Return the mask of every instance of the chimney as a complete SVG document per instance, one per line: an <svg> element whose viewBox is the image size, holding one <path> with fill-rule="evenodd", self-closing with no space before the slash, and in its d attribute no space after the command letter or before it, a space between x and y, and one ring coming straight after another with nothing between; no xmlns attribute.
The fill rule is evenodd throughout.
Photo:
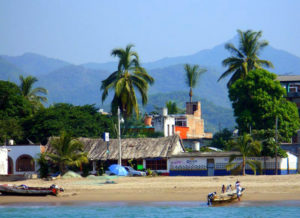
<svg viewBox="0 0 300 218"><path fill-rule="evenodd" d="M163 116L167 116L168 114L168 109L164 107L162 110L162 114Z"/></svg>

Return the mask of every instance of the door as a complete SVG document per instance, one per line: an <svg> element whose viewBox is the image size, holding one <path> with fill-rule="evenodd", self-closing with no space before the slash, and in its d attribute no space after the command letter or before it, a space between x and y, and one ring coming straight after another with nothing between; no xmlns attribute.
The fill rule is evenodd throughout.
<svg viewBox="0 0 300 218"><path fill-rule="evenodd" d="M207 168L208 176L214 176L214 170L215 168L214 159L207 159Z"/></svg>
<svg viewBox="0 0 300 218"><path fill-rule="evenodd" d="M8 156L8 172L9 176L11 174L13 174L13 162L12 158Z"/></svg>

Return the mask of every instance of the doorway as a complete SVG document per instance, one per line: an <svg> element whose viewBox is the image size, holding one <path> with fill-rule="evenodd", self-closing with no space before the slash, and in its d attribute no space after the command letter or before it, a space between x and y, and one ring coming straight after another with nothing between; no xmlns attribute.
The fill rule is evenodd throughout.
<svg viewBox="0 0 300 218"><path fill-rule="evenodd" d="M8 156L8 175L14 174L13 173L13 162L12 158Z"/></svg>
<svg viewBox="0 0 300 218"><path fill-rule="evenodd" d="M208 176L214 176L214 172L215 168L214 159L207 159L207 170Z"/></svg>

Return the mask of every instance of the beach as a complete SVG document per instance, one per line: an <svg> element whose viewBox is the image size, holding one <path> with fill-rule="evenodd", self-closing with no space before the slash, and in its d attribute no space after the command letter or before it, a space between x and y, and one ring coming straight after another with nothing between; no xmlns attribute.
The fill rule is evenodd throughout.
<svg viewBox="0 0 300 218"><path fill-rule="evenodd" d="M52 181L46 181L39 179L33 179L24 181L12 182L1 181L0 184L13 184L18 185L25 184L29 186L33 186L46 187L55 184L66 190L58 196L34 197L30 197L8 196L0 195L0 205L16 203L33 202L65 203L80 202L123 202L121 201L134 202L187 201L206 201L207 193L215 191L220 192L222 185L234 184L237 179L241 182L241 186L246 188L242 201L273 201L296 200L300 200L300 175L264 176L256 176L248 175L246 176L233 176L211 177L167 177L163 176L155 177L108 177L82 178L77 178L59 179ZM104 184L107 179L117 184Z"/></svg>

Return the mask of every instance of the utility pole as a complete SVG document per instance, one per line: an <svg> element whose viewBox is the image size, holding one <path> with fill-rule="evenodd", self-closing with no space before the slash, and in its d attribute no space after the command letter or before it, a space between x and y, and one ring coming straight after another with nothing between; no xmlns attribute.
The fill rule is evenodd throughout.
<svg viewBox="0 0 300 218"><path fill-rule="evenodd" d="M121 135L120 120L120 109L118 106L118 138L119 150L119 154L118 165L122 165L122 156L121 141Z"/></svg>
<svg viewBox="0 0 300 218"><path fill-rule="evenodd" d="M277 147L278 139L278 117L276 114L276 122L275 137L275 175L278 175L278 160L277 156L278 148L277 149L278 145Z"/></svg>

